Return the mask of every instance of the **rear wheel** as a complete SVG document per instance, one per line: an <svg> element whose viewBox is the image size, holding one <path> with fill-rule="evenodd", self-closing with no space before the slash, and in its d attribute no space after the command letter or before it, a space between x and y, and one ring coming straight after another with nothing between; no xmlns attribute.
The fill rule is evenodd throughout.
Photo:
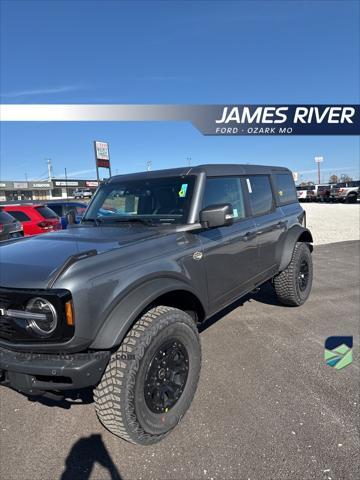
<svg viewBox="0 0 360 480"><path fill-rule="evenodd" d="M306 301L311 291L313 275L313 267L311 253L307 244L299 241L295 246L290 263L285 270L284 270L273 279L275 290L278 298L281 303L292 306L300 306Z"/></svg>
<svg viewBox="0 0 360 480"><path fill-rule="evenodd" d="M198 332L193 320L187 313L171 307L159 306L149 311L138 320L125 338L118 350L111 358L99 385L95 388L94 395L96 412L103 425L114 434L130 442L140 444L151 444L159 441L177 425L188 409L195 393L199 377L201 361L201 350Z"/></svg>
<svg viewBox="0 0 360 480"><path fill-rule="evenodd" d="M356 203L357 201L357 195L355 194L349 194L346 198L346 203Z"/></svg>

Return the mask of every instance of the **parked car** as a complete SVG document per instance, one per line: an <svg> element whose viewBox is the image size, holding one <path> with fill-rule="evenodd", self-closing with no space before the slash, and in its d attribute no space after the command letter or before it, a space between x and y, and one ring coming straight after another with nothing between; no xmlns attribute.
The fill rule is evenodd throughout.
<svg viewBox="0 0 360 480"><path fill-rule="evenodd" d="M74 191L74 195L75 199L78 199L91 198L93 194L93 191L89 188L79 188Z"/></svg>
<svg viewBox="0 0 360 480"><path fill-rule="evenodd" d="M349 182L337 183L331 191L331 197L335 200L348 203L356 203L358 198L359 194L360 181L351 181Z"/></svg>
<svg viewBox="0 0 360 480"><path fill-rule="evenodd" d="M307 185L305 186L298 186L296 187L298 200L301 201L308 201L306 202L314 201L316 198L315 189L315 185Z"/></svg>
<svg viewBox="0 0 360 480"><path fill-rule="evenodd" d="M315 196L317 201L324 202L330 202L331 186L330 184L318 184L316 185L315 186L315 192L314 190Z"/></svg>
<svg viewBox="0 0 360 480"><path fill-rule="evenodd" d="M14 238L23 237L24 233L23 228L20 222L19 222L12 216L1 208L0 209L0 241L8 240Z"/></svg>
<svg viewBox="0 0 360 480"><path fill-rule="evenodd" d="M270 279L280 303L294 307L302 305L310 295L312 283L312 235L306 227L306 216L297 199L292 173L287 168L263 166L218 164L148 172L113 177L101 186L89 206L80 224L46 235L46 239L37 237L3 246L0 276L0 366L4 373L2 383L28 395L51 394L88 387L93 387L96 412L103 425L114 434L133 443L148 445L160 441L176 426L189 408L197 387L201 364L201 351L198 326ZM34 354L22 358L21 351Z"/></svg>
<svg viewBox="0 0 360 480"><path fill-rule="evenodd" d="M54 200L55 201L50 201L46 203L46 207L47 206L58 215L61 219L62 229L66 229L68 224L68 214L72 212L74 215L74 223L80 223L83 216L87 207L86 203L70 201Z"/></svg>
<svg viewBox="0 0 360 480"><path fill-rule="evenodd" d="M20 222L21 222L26 236L39 235L37 234L47 233L52 231L61 229L61 224L60 219L56 213L49 208L43 205L29 205L20 204L16 205L12 204L13 205L6 205L2 207L5 211L9 213Z"/></svg>

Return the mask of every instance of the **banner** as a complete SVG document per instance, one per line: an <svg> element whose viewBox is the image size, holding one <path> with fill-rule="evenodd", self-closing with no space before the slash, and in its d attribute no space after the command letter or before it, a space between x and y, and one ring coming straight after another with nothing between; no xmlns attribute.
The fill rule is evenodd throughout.
<svg viewBox="0 0 360 480"><path fill-rule="evenodd" d="M13 105L0 105L0 115L1 121L148 121L189 121L204 135L326 135L360 135L360 105L233 105L83 105L28 105L11 104ZM106 158L106 147L101 147L99 152ZM110 159L96 157L106 164ZM104 141L96 143L107 145Z"/></svg>

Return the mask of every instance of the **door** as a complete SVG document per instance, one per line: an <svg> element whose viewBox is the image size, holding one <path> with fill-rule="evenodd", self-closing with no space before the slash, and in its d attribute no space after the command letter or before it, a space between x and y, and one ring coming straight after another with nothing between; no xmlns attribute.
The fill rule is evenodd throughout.
<svg viewBox="0 0 360 480"><path fill-rule="evenodd" d="M270 177L267 175L254 175L245 177L251 213L256 225L256 233L258 242L260 271L261 278L265 280L277 273L278 265L278 259L277 250L280 237L285 230L287 222L281 208L276 208L276 204L271 185Z"/></svg>
<svg viewBox="0 0 360 480"><path fill-rule="evenodd" d="M236 299L243 293L253 288L256 275L259 273L258 253L255 221L247 217L240 177L216 177L207 179L205 189L202 208L216 204L231 203L234 214L234 221L233 225L206 230L198 234L202 242L207 279L209 304L209 311L213 313Z"/></svg>

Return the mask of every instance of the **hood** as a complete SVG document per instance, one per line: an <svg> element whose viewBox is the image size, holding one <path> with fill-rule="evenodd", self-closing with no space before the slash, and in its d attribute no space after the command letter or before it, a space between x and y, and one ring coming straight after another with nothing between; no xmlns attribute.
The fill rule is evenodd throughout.
<svg viewBox="0 0 360 480"><path fill-rule="evenodd" d="M77 255L94 249L98 254L149 238L163 234L162 229L143 226L126 224L121 226L113 227L89 227L77 226L69 229L26 238L16 241L6 242L0 246L0 287L25 288L46 288L51 278L70 256Z"/></svg>

